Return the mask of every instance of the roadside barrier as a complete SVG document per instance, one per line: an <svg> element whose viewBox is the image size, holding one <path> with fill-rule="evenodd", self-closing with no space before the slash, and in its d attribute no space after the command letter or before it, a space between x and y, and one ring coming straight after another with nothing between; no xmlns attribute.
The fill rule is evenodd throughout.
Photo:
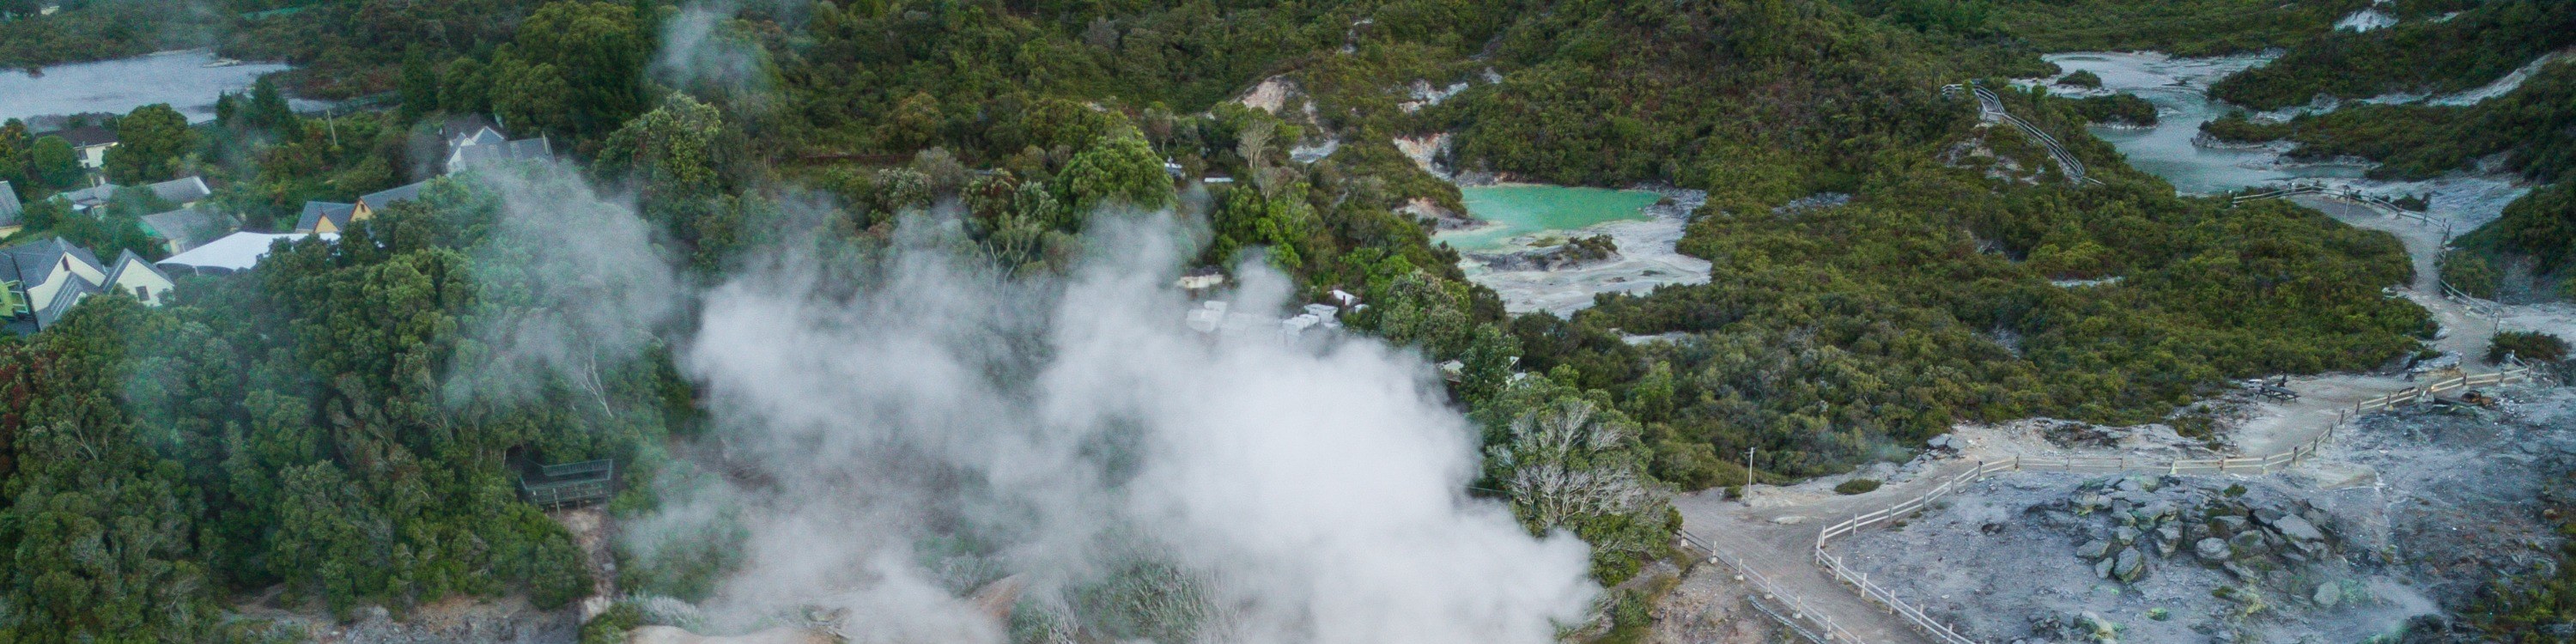
<svg viewBox="0 0 2576 644"><path fill-rule="evenodd" d="M1902 520L1949 494L1995 474L2014 471L2054 471L2096 473L2191 475L2263 474L2278 472L2316 453L2346 423L2365 414L2415 402L2430 401L2443 393L2473 387L2529 380L2534 367L2522 366L2493 373L2459 376L2362 401L2338 411L2336 420L2322 433L2287 450L2262 457L2163 460L2143 458L2113 457L2015 458L1991 462L1980 461L1931 490L1885 508L1861 514L1821 529L1813 547L1813 558L1833 577L1861 591L1863 596L1916 626L1921 632L1945 644L1980 644L1881 586L1826 551L1827 541L1875 525ZM1735 567L1750 574L1752 570L1739 564ZM1855 638L1838 641L1860 642Z"/></svg>

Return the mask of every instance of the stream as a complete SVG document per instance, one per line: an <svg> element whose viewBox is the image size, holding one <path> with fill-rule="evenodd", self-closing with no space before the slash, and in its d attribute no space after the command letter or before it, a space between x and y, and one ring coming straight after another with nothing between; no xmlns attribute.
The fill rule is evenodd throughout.
<svg viewBox="0 0 2576 644"><path fill-rule="evenodd" d="M2104 87L2095 91L2050 84L2049 91L2077 96L2116 92L2137 95L2158 107L2159 124L2153 127L2092 126L2087 129L2125 155L2130 166L2166 179L2183 195L2203 195L2294 181L2320 183L2382 196L2430 195L2430 213L2451 223L2462 234L2495 219L2505 206L2531 189L2514 174L2490 171L2455 173L2427 181L2393 181L2362 178L2373 163L2360 160L2320 163L2285 161L2286 145L2204 146L2198 142L2201 124L2238 109L2207 97L2207 87L2221 77L2270 61L2270 54L2181 59L2158 53L2074 52L2044 56L2067 72L2090 71L2101 77ZM2422 100L2435 104L2463 105L2508 92L2541 63L2537 62L2492 85L2456 95L2430 98L2396 95L2359 100L2382 103ZM2255 118L2286 119L2302 112L2333 110L2335 103L2320 104L2260 114ZM2024 79L2023 84L2043 83L2044 79Z"/></svg>

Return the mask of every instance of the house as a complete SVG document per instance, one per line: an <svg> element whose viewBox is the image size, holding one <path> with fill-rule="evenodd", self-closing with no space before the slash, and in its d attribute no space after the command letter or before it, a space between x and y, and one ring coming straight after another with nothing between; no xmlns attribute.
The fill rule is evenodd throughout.
<svg viewBox="0 0 2576 644"><path fill-rule="evenodd" d="M147 185L140 187L161 200L181 208L190 207L211 197L211 189L201 176L191 176ZM68 202L76 212L86 212L110 201L124 186L111 183L104 183L99 185L72 191L57 193L54 197Z"/></svg>
<svg viewBox="0 0 2576 644"><path fill-rule="evenodd" d="M51 198L65 201L77 212L86 212L91 209L105 204L112 198L116 190L121 187L114 184L103 184L81 189L56 193Z"/></svg>
<svg viewBox="0 0 2576 644"><path fill-rule="evenodd" d="M0 239L21 231L24 225L22 218L23 207L9 181L0 181Z"/></svg>
<svg viewBox="0 0 2576 644"><path fill-rule="evenodd" d="M293 233L343 233L352 223L373 218L378 211L395 203L417 199L427 182L418 182L361 196L355 203L312 201L306 203Z"/></svg>
<svg viewBox="0 0 2576 644"><path fill-rule="evenodd" d="M494 120L479 114L470 114L449 117L440 127L440 136L451 150L465 146L500 143L508 141L506 135Z"/></svg>
<svg viewBox="0 0 2576 644"><path fill-rule="evenodd" d="M104 127L91 125L56 132L39 136L56 136L65 139L75 150L81 166L88 169L98 169L103 167L105 150L118 145L118 139L114 131Z"/></svg>
<svg viewBox="0 0 2576 644"><path fill-rule="evenodd" d="M143 187L160 199L181 208L188 208L212 196L211 189L201 176L190 176L167 181L150 184Z"/></svg>
<svg viewBox="0 0 2576 644"><path fill-rule="evenodd" d="M351 221L371 219L377 210L399 202L417 200L427 182L416 182L361 196L353 206Z"/></svg>
<svg viewBox="0 0 2576 644"><path fill-rule="evenodd" d="M552 158L550 142L547 138L526 139L511 141L486 142L486 137L453 144L445 165L447 172L452 173L511 162L530 161L540 161Z"/></svg>
<svg viewBox="0 0 2576 644"><path fill-rule="evenodd" d="M282 234L247 232L238 232L209 241L163 260L156 265L168 274L224 275L251 269L270 251L275 241L303 239L307 234ZM320 238L327 242L337 240L337 234L319 234Z"/></svg>
<svg viewBox="0 0 2576 644"><path fill-rule="evenodd" d="M175 285L168 276L129 250L120 253L113 262L102 263L89 251L55 237L0 249L0 302L0 316L5 316L7 329L26 335L51 326L87 296L110 292L128 294L148 305L159 306Z"/></svg>
<svg viewBox="0 0 2576 644"><path fill-rule="evenodd" d="M141 223L146 233L164 241L168 253L178 254L239 229L239 223L234 217L208 207L187 207L182 209L142 216Z"/></svg>
<svg viewBox="0 0 2576 644"><path fill-rule="evenodd" d="M355 221L355 204L317 201L309 201L305 204L293 233L338 233Z"/></svg>

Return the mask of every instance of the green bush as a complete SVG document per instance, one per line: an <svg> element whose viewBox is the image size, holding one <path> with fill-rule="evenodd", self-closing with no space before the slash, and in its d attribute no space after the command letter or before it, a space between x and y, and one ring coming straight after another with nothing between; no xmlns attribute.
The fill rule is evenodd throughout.
<svg viewBox="0 0 2576 644"><path fill-rule="evenodd" d="M626 641L628 632L645 624L644 616L641 610L632 604L620 602L582 625L579 634L579 644L620 644Z"/></svg>
<svg viewBox="0 0 2576 644"><path fill-rule="evenodd" d="M2059 84L2071 86L2091 88L2100 88L2103 80L2096 74L2088 70L2078 70L2058 80Z"/></svg>
<svg viewBox="0 0 2576 644"><path fill-rule="evenodd" d="M2501 282L2501 275L2484 256L2467 250L2454 250L2444 253L2440 259L2439 272L2441 279L2452 286L2475 297L2486 298L2493 297Z"/></svg>
<svg viewBox="0 0 2576 644"><path fill-rule="evenodd" d="M1875 479L1855 478L1836 485L1834 489L1837 493L1845 495L1853 495L1862 494L1874 491L1882 486L1881 482Z"/></svg>
<svg viewBox="0 0 2576 644"><path fill-rule="evenodd" d="M2569 346L2565 340L2554 335L2540 332L2506 331L2495 334L2485 357L2490 362L2500 362L2508 353L2526 362L2537 363L2557 362L2567 358Z"/></svg>

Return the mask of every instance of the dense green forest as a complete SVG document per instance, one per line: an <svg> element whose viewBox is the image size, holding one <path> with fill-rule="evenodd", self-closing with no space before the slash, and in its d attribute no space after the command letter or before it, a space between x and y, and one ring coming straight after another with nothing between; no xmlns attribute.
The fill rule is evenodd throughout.
<svg viewBox="0 0 2576 644"><path fill-rule="evenodd" d="M1211 241L1194 263L1224 267L1256 247L1311 301L1339 288L1371 303L1349 325L1459 368L1449 393L1483 431L1489 462L1476 487L1511 504L1533 535L1563 528L1594 544L1594 576L1616 585L1665 555L1674 515L1660 501L1614 512L1552 514L1511 483L1512 467L1594 466L1668 489L1701 490L1748 474L1718 455L1763 450L1762 480L1791 481L1894 457L1956 423L2047 415L2110 423L2170 422L2199 437L2209 421L2176 411L2252 374L2366 369L2417 349L2425 312L2379 291L2411 277L2397 241L2285 203L2184 198L2081 130L2085 123L2141 120L2139 102L2005 92L2010 107L2063 139L2105 185L2077 188L2020 133L1983 124L1949 83L2046 72L2033 51L2069 47L2240 51L2313 39L2356 3L1643 2L1604 0L1161 1L895 0L745 8L718 21L699 53L731 62L713 69L663 56L672 4L580 1L360 2L229 7L209 36L228 55L291 60L300 68L219 103L220 118L120 159L120 176L206 175L253 230L285 228L306 199L341 199L430 177L418 156L446 116L494 114L521 136L548 135L591 181L631 192L688 279L719 277L755 248L808 244L836 270L859 271L905 213L954 202L978 255L1020 279L1043 279L1073 265L1094 211L1118 205L1203 211ZM507 594L555 607L589 592L587 573L562 527L512 494L514 464L611 457L630 464L616 514L642 513L700 412L657 327L618 328L630 353L580 376L481 371L502 350L489 331L545 315L565 293L519 287L545 253L493 232L504 214L492 185L448 179L332 244L294 243L246 275L188 279L178 305L154 310L102 296L61 327L0 348L0 393L25 402L0 419L0 550L13 558L0 594L0 640L47 642L258 637L257 625L225 618L225 599L273 587L332 611ZM1578 185L1663 184L1710 191L1680 247L1715 264L1711 283L1603 298L1576 316L1508 315L1400 205L1419 198L1457 210L1458 189L1405 159L1394 137L1453 134L1444 163L1463 171ZM719 537L690 549L618 553L626 589L703 598L724 564ZM0 148L31 203L61 187L59 154L20 128ZM88 223L53 215L31 230L111 248L144 203ZM285 90L316 96L396 95L390 109L317 118L286 110ZM1522 447L1573 424L1615 439L1573 456ZM1276 113L1228 101L1273 76L1294 86ZM1165 164L1234 179L1199 196L1174 192ZM782 202L824 194L829 216L788 226ZM1431 105L1405 89L1415 82L1468 87ZM70 25L102 7L4 25ZM167 119L139 110L116 121L159 131ZM1328 141L1340 147L1308 163L1289 150ZM1850 198L1840 206L1787 207L1819 193ZM519 177L575 193L572 176ZM1631 345L1624 337L1661 332L1681 340ZM114 543L115 566L80 546ZM0 53L40 48L0 34Z"/></svg>
<svg viewBox="0 0 2576 644"><path fill-rule="evenodd" d="M2364 104L2280 122L2257 123L2240 114L2203 124L2206 133L2221 140L2240 142L2283 140L2295 143L2294 158L2358 157L2379 162L2369 173L2377 178L2420 179L2473 169L2489 158L2533 181L2550 183L2507 206L2498 220L2463 236L2445 262L2445 279L2480 296L2494 293L2502 276L2501 267L2522 264L2540 279L2544 296L2554 281L2561 297L2576 297L2576 282L2563 274L2576 250L2576 201L2569 196L2576 183L2576 62L2560 61L2545 65L2519 87L2504 96L2466 106Z"/></svg>
<svg viewBox="0 0 2576 644"><path fill-rule="evenodd" d="M2415 17L2390 27L2361 32L2335 31L2295 44L2281 58L2220 80L2211 87L2211 96L2264 111L2305 104L2318 97L2353 99L2391 93L2439 94L2482 86L2548 53L2576 44L2576 2L2565 0L2494 0L2457 7L2458 15L2442 20L2429 19L2427 10L2400 7L2399 13Z"/></svg>

